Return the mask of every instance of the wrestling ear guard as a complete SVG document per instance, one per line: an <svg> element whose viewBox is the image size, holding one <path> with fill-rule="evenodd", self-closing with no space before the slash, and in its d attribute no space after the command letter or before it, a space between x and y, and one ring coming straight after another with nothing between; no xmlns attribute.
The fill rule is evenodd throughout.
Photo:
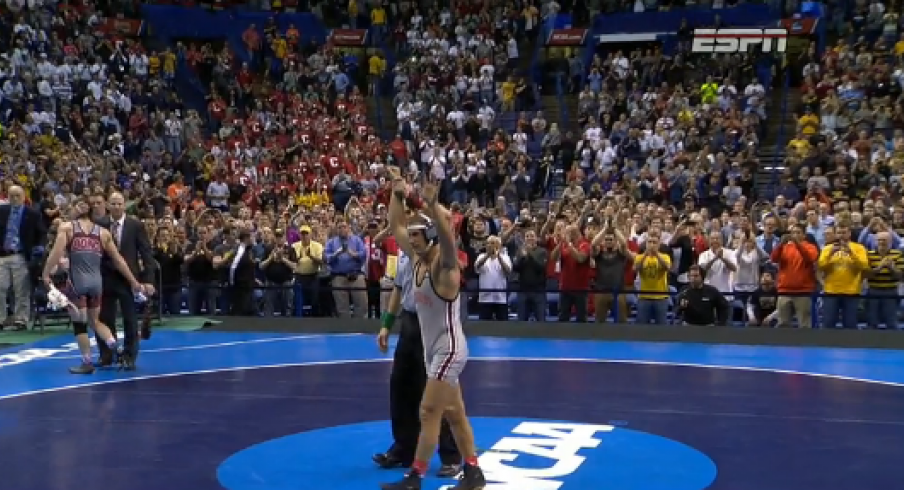
<svg viewBox="0 0 904 490"><path fill-rule="evenodd" d="M430 243L435 243L437 239L437 232L434 222L421 212L419 215L424 223L414 224L407 228L411 231L418 230L423 232L427 241Z"/></svg>
<svg viewBox="0 0 904 490"><path fill-rule="evenodd" d="M71 304L65 294L55 287L51 286L48 292L48 308L55 310L61 310L66 308Z"/></svg>

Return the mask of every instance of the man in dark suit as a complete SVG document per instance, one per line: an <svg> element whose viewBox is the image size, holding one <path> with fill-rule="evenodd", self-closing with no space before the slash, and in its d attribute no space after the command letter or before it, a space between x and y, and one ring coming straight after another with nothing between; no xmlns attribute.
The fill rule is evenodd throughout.
<svg viewBox="0 0 904 490"><path fill-rule="evenodd" d="M4 328L8 307L7 303L8 295L11 289L15 300L11 328L17 331L26 330L31 308L32 284L29 266L37 247L42 247L46 242L47 233L39 211L25 204L25 192L22 187L12 186L9 190L9 204L0 205L0 316L4 319L0 324L0 331Z"/></svg>
<svg viewBox="0 0 904 490"><path fill-rule="evenodd" d="M119 249L120 253L134 275L143 283L153 283L153 276L156 266L149 238L142 222L134 217L125 215L125 198L119 193L112 193L107 203L109 215L97 220L98 225L108 229ZM122 313L124 336L124 356L123 363L126 370L134 370L139 350L138 326L134 293L125 278L118 272L110 261L105 257L103 263L103 293L100 320L111 327L116 324L116 310L118 305ZM112 364L113 354L104 342L97 342L100 353L99 366L108 366ZM98 199L97 195L91 199Z"/></svg>
<svg viewBox="0 0 904 490"><path fill-rule="evenodd" d="M225 297L231 315L238 316L253 316L255 313L253 305L253 297L255 285L257 263L253 255L253 245L250 231L241 230L238 235L238 242L233 246L223 247L213 258L214 267L222 271L224 282L226 286Z"/></svg>

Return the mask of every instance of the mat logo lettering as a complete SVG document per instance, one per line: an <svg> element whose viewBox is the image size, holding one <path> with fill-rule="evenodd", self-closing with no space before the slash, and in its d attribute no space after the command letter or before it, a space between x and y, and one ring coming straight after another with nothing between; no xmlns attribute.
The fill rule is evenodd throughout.
<svg viewBox="0 0 904 490"><path fill-rule="evenodd" d="M54 357L55 356L65 354L72 354L78 351L78 347L76 343L68 343L56 348L30 348L7 354L0 354L0 368L11 366ZM91 339L92 346L96 345L95 339Z"/></svg>
<svg viewBox="0 0 904 490"><path fill-rule="evenodd" d="M608 425L596 425L544 422L523 422L512 430L513 436L502 438L487 451L480 456L479 460L488 482L486 490L558 490L565 484L561 479L577 472L587 458L578 453L582 450L598 448L602 441L596 434L611 432L615 427ZM454 486L446 485L441 490L450 490Z"/></svg>

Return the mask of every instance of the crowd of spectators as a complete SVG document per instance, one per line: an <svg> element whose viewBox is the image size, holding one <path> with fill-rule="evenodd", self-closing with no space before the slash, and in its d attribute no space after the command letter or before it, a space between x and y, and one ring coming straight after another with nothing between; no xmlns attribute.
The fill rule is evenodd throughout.
<svg viewBox="0 0 904 490"><path fill-rule="evenodd" d="M122 191L154 241L161 285L159 299L165 313L342 316L379 316L398 252L385 230L390 165L399 166L412 185L412 206L423 173L444 180L443 199L454 211L469 294L465 306L472 317L616 321L771 324L897 327L897 288L904 266L897 251L904 228L900 175L904 157L902 98L904 43L898 17L874 6L850 11L847 36L821 54L813 48L798 63L804 78L798 125L774 199L759 197L755 182L760 142L765 137L770 83L757 77L759 59L738 55L704 59L647 48L598 56L569 77L578 98L580 132L563 131L536 107L537 95L521 65L519 38L531 35L563 6L551 1L483 11L470 2L426 13L408 5L367 7L379 48L393 49L394 67L377 47L355 58L332 44L303 43L296 27L248 26L240 53L215 42L156 47L136 38L116 36L96 28L116 12L97 12L91 4L46 7L30 4L0 17L0 26L14 35L0 38L0 114L4 192L14 184L25 187L52 231L76 197ZM191 110L179 98L174 80L182 57L208 93L206 110ZM398 122L398 133L385 139L368 121L366 97L388 94ZM239 259L252 261L254 273L240 280L229 272ZM861 281L869 286L863 317L857 313ZM819 291L838 295L816 302L811 297ZM699 307L715 297L724 308Z"/></svg>

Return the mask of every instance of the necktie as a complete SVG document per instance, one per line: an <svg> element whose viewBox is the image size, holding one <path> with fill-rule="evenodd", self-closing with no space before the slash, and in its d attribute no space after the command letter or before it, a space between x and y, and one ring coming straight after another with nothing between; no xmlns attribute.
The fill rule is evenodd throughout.
<svg viewBox="0 0 904 490"><path fill-rule="evenodd" d="M111 227L111 233L115 243L118 248L120 244L120 223L117 221L113 221Z"/></svg>
<svg viewBox="0 0 904 490"><path fill-rule="evenodd" d="M771 254L773 250L774 242L774 241L773 237L769 236L764 236L764 244L763 249L767 254Z"/></svg>

